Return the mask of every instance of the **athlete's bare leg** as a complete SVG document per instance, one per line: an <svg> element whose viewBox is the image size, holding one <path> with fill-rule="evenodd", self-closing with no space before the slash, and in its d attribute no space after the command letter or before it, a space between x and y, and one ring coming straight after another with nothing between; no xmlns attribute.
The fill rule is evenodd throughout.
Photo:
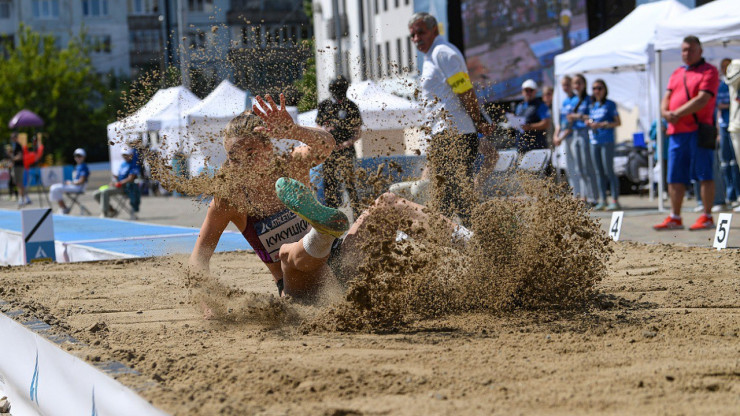
<svg viewBox="0 0 740 416"><path fill-rule="evenodd" d="M425 207L397 196L391 193L385 193L375 200L372 206L363 212L348 231L342 244L341 253L343 264L359 264L361 253L361 245L364 240L363 236L371 232L376 233L380 230L368 230L368 220L371 216L380 214L387 215L394 215L397 219L408 222L412 228L427 226L430 220L430 214L425 211ZM293 295L304 293L309 293L322 283L322 279L327 279L329 270L326 265L328 257L316 258L307 253L302 239L298 242L283 245L280 250L280 256L286 293ZM452 231L458 226L450 220L440 216L446 222ZM385 230L392 233L389 237L394 237L398 230Z"/></svg>

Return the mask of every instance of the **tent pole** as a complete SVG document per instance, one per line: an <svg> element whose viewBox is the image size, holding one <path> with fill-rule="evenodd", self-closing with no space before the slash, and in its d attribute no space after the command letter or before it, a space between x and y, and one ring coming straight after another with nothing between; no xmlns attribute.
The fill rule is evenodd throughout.
<svg viewBox="0 0 740 416"><path fill-rule="evenodd" d="M560 121L561 93L559 78L556 74L554 77L553 83L554 83L553 89L552 116L551 120L554 126L557 119L557 125L560 126ZM562 180L559 167L561 161L556 157L560 154L557 151L558 147L554 146L552 147L551 164L556 165L555 170L555 178L558 183Z"/></svg>
<svg viewBox="0 0 740 416"><path fill-rule="evenodd" d="M648 152L648 169L649 201L654 201L655 195L654 185L655 185L654 177L653 173L654 167L653 157L650 156L650 152ZM652 99L651 78L651 73L649 63L647 63L645 68L647 91L648 111L650 111L650 106L653 106ZM644 143L649 143L649 139L645 137ZM646 133L643 126L643 135Z"/></svg>
<svg viewBox="0 0 740 416"><path fill-rule="evenodd" d="M659 168L658 169L659 176L658 185L658 209L660 213L665 211L663 198L664 190L663 171L665 168L666 161L663 160L663 153L662 151L664 139L662 129L661 99L657 101L656 127L657 147ZM659 98L661 96L662 76L662 58L660 49L655 51L656 77L658 96Z"/></svg>

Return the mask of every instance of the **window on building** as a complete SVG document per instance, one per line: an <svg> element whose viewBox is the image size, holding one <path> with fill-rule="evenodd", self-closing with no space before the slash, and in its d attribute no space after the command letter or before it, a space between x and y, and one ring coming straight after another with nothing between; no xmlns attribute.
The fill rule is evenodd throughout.
<svg viewBox="0 0 740 416"><path fill-rule="evenodd" d="M128 0L129 10L130 14L139 15L148 15L157 13L159 10L159 0Z"/></svg>
<svg viewBox="0 0 740 416"><path fill-rule="evenodd" d="M380 10L379 7L379 0L374 0L374 10L375 14L378 14Z"/></svg>
<svg viewBox="0 0 740 416"><path fill-rule="evenodd" d="M110 54L112 50L111 39L111 35L89 35L88 39L88 43L90 47L91 52L95 54Z"/></svg>
<svg viewBox="0 0 740 416"><path fill-rule="evenodd" d="M200 12L209 13L213 12L213 0L188 0L189 11L194 12Z"/></svg>
<svg viewBox="0 0 740 416"><path fill-rule="evenodd" d="M388 11L388 0L383 0L383 11Z"/></svg>
<svg viewBox="0 0 740 416"><path fill-rule="evenodd" d="M301 25L301 32L300 39L312 39L313 35L313 29L312 25Z"/></svg>
<svg viewBox="0 0 740 416"><path fill-rule="evenodd" d="M410 0L404 0L404 3L407 7L410 3Z"/></svg>
<svg viewBox="0 0 740 416"><path fill-rule="evenodd" d="M412 44L410 36L407 36L406 41L406 45L408 57L408 70L409 72L413 71L414 67L414 49L412 48Z"/></svg>
<svg viewBox="0 0 740 416"><path fill-rule="evenodd" d="M83 16L87 17L91 17L108 16L108 0L82 0L82 4Z"/></svg>
<svg viewBox="0 0 740 416"><path fill-rule="evenodd" d="M59 0L32 0L32 12L34 18L43 19L55 19L59 18Z"/></svg>
<svg viewBox="0 0 740 416"><path fill-rule="evenodd" d="M0 0L0 19L9 19L11 16L11 0Z"/></svg>
<svg viewBox="0 0 740 416"><path fill-rule="evenodd" d="M130 51L136 53L159 53L161 49L161 31L154 29L150 29L148 30L134 30L130 32Z"/></svg>
<svg viewBox="0 0 740 416"><path fill-rule="evenodd" d="M204 50L206 47L206 36L205 32L199 31L195 32L188 33L189 47L196 50Z"/></svg>
<svg viewBox="0 0 740 416"><path fill-rule="evenodd" d="M390 48L390 42L386 40L385 45L385 50L386 72L386 76L390 76L392 72L392 64Z"/></svg>
<svg viewBox="0 0 740 416"><path fill-rule="evenodd" d="M376 51L377 73L377 78L382 78L383 74L382 57L382 49L380 44L376 44Z"/></svg>
<svg viewBox="0 0 740 416"><path fill-rule="evenodd" d="M262 48L265 35L263 32L263 27L260 25L248 25L243 28L242 34L243 38L243 44L248 47L257 48Z"/></svg>
<svg viewBox="0 0 740 416"><path fill-rule="evenodd" d="M401 39L397 37L396 44L396 61L395 65L396 65L395 71L400 74L400 73L405 71L403 67L403 60L402 56Z"/></svg>
<svg viewBox="0 0 740 416"><path fill-rule="evenodd" d="M361 56L360 60L361 70L361 80L367 80L368 78L367 56L367 51L364 45L361 49Z"/></svg>
<svg viewBox="0 0 740 416"><path fill-rule="evenodd" d="M400 0L394 0L394 6L395 8L399 8L400 6Z"/></svg>

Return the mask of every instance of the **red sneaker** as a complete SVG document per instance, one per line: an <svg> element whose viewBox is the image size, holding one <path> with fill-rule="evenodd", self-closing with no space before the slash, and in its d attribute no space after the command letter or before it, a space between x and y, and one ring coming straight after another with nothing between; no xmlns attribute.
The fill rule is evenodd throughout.
<svg viewBox="0 0 740 416"><path fill-rule="evenodd" d="M654 229L659 231L666 230L679 229L683 229L684 227L682 223L682 219L678 218L678 219L674 218L669 215L662 223L657 225L653 226Z"/></svg>
<svg viewBox="0 0 740 416"><path fill-rule="evenodd" d="M714 229L715 225L712 217L705 214L702 214L696 221L689 229L691 231Z"/></svg>

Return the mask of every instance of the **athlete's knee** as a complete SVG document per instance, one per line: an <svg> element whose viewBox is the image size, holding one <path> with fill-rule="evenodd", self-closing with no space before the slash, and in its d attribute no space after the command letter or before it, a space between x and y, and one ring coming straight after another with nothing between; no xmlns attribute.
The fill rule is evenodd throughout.
<svg viewBox="0 0 740 416"><path fill-rule="evenodd" d="M377 206L391 206L397 203L400 198L395 194L391 192L385 192L376 199L375 204Z"/></svg>
<svg viewBox="0 0 740 416"><path fill-rule="evenodd" d="M280 261L284 263L288 263L290 258L290 247L295 243L291 243L289 244L285 244L280 247L279 252L279 257Z"/></svg>

